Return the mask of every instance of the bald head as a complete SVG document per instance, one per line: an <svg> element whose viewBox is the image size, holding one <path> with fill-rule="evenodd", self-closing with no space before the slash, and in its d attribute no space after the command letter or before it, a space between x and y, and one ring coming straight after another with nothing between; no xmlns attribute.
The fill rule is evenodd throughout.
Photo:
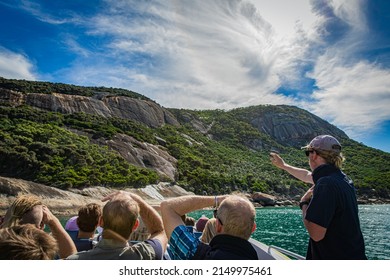
<svg viewBox="0 0 390 280"><path fill-rule="evenodd" d="M231 235L242 238L248 240L252 234L256 214L255 209L251 202L247 198L239 196L233 195L225 199L221 204L218 210L218 217L223 225L223 233Z"/></svg>

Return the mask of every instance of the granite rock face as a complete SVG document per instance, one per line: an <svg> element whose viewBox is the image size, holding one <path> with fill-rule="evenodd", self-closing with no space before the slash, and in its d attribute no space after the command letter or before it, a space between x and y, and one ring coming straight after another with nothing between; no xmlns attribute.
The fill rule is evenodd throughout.
<svg viewBox="0 0 390 280"><path fill-rule="evenodd" d="M150 127L156 128L168 124L178 126L178 122L170 112L153 101L137 99L123 96L101 95L96 95L96 97L90 97L75 95L62 94L54 93L50 94L32 93L25 94L6 89L0 89L0 104L5 104L13 106L27 105L44 110L67 114L83 112L83 113L97 115L105 117L118 117L124 119L128 119L140 122Z"/></svg>
<svg viewBox="0 0 390 280"><path fill-rule="evenodd" d="M316 136L320 134L330 134L337 138L347 138L347 135L342 131L329 123L310 113L297 108L291 107L292 109L286 112L275 110L275 112L266 112L253 116L250 123L260 131L269 135L281 144L288 146L293 146L297 147L305 145Z"/></svg>
<svg viewBox="0 0 390 280"><path fill-rule="evenodd" d="M85 204L94 202L103 205L101 199L110 193L116 191L108 188L99 186L86 188L81 190L77 189L70 189L66 191L52 187L28 181L17 179L4 177L0 177L0 215L4 215L6 211L16 197L25 194L32 194L41 198L44 204L48 206L54 213L64 215L72 215L77 214L78 209ZM161 183L154 185L149 185L143 188L135 189L130 187L122 189L134 193L140 196L151 205L159 205L161 201L173 197L192 194L186 191L179 186L168 183Z"/></svg>
<svg viewBox="0 0 390 280"><path fill-rule="evenodd" d="M153 169L158 173L163 181L168 178L171 181L175 181L177 174L177 159L170 155L163 147L144 142L139 141L130 136L123 134L117 134L109 140L101 138L97 140L91 140L94 142L101 145L106 145L117 152L131 164L140 167Z"/></svg>

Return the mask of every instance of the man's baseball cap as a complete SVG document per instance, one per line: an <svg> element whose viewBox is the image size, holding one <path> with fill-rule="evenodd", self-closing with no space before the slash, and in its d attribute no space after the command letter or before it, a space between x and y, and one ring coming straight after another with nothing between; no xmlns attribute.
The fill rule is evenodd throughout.
<svg viewBox="0 0 390 280"><path fill-rule="evenodd" d="M339 154L341 151L341 146L338 140L332 136L328 135L320 135L316 137L306 146L302 147L302 149L310 150L308 149L310 149L322 151L328 151L333 152Z"/></svg>

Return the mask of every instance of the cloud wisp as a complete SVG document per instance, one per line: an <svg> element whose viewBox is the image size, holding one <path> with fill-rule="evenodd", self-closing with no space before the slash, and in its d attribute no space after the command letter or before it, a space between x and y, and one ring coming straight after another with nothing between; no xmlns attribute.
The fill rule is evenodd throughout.
<svg viewBox="0 0 390 280"><path fill-rule="evenodd" d="M10 51L0 46L0 76L7 78L17 79L36 80L37 76L34 72L34 64L24 55Z"/></svg>
<svg viewBox="0 0 390 280"><path fill-rule="evenodd" d="M321 12L318 26L319 34L323 34L323 52L317 56L314 68L308 75L315 80L318 90L314 90L312 95L313 101L309 106L311 111L328 120L342 128L352 137L360 137L364 134L375 132L383 122L390 119L390 70L376 61L370 61L362 56L362 53L369 52L371 47L371 39L373 31L369 30L363 10L366 8L365 1L343 1L339 0L333 2L333 6L322 1L316 1L322 5L313 6ZM336 28L338 32L331 32Z"/></svg>
<svg viewBox="0 0 390 280"><path fill-rule="evenodd" d="M120 87L136 91L149 97L166 107L200 109L227 109L262 104L290 104L305 108L345 130L351 138L374 130L390 118L388 107L390 103L390 72L387 66L364 56L371 51L374 32L370 28L367 16L368 0L297 0L290 13L297 13L296 17L289 15L290 23L284 18L274 18L281 12L267 13L267 9L255 0L220 0L208 1L178 0L166 1L106 0L99 4L101 8L88 12L69 9L60 14L32 1L22 1L24 10L41 21L53 26L62 26L61 30L63 46L74 59L50 74L53 80L75 84ZM33 63L27 57L2 49L0 53L3 72L6 67L5 58L11 54L18 58L21 76L35 78ZM299 11L305 11L305 16L311 19L294 20L302 16ZM288 25L288 35L280 29Z"/></svg>

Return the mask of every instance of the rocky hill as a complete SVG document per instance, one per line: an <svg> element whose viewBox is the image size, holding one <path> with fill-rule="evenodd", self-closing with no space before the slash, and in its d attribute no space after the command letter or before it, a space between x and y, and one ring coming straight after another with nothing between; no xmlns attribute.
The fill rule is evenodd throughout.
<svg viewBox="0 0 390 280"><path fill-rule="evenodd" d="M270 150L277 150L289 163L308 169L306 157L302 155L300 148L318 134L330 134L336 136L342 143L344 155L348 158L343 170L354 179L361 200L376 199L382 201L390 198L390 154L367 147L349 138L343 131L307 111L291 106L280 106L262 105L225 111L219 110L188 110L168 109L139 94L120 89L82 87L60 84L0 79L0 175L56 188L57 192L70 191L72 196L91 188L134 188L139 189L164 182L182 187L187 191L202 194L215 194L239 191L249 193L264 192L285 200L294 199L309 187L269 164L268 154ZM13 188L18 189L18 182L15 187L8 187L7 192L1 192L4 204Z"/></svg>
<svg viewBox="0 0 390 280"><path fill-rule="evenodd" d="M45 110L66 114L70 114L80 112L93 115L97 115L108 118L111 117L117 117L125 119L131 119L145 124L151 127L159 127L165 124L178 125L178 123L171 113L154 102L149 100L144 100L131 98L124 96L113 96L108 93L97 93L91 97L76 95L53 93L49 94L35 93L25 93L17 92L8 89L0 88L0 104L15 106L19 106L26 105Z"/></svg>

